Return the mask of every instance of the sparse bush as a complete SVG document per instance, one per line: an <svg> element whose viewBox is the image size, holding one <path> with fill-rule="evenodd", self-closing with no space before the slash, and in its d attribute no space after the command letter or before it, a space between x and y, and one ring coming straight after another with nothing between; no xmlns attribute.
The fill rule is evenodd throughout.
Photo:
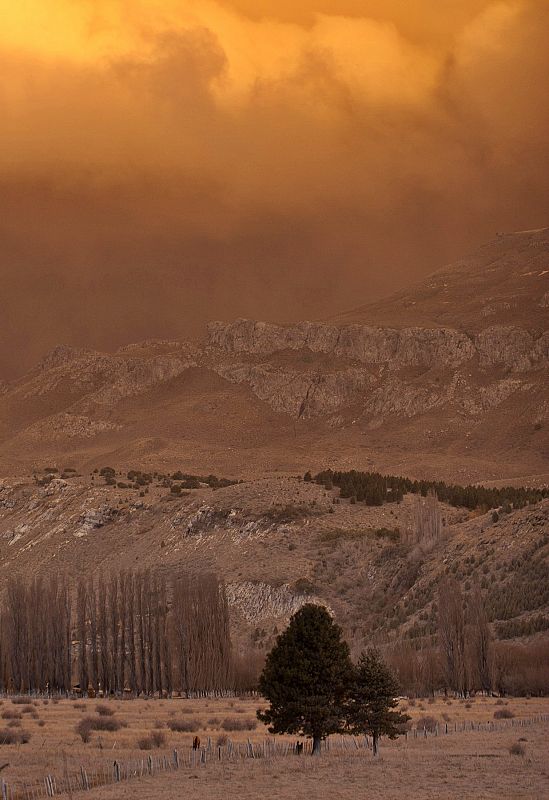
<svg viewBox="0 0 549 800"><path fill-rule="evenodd" d="M21 719L22 715L19 711L7 709L1 713L2 719L6 720Z"/></svg>
<svg viewBox="0 0 549 800"><path fill-rule="evenodd" d="M149 736L140 738L137 743L138 748L142 750L149 750L162 747L166 742L166 738L165 734L161 731L155 730L149 734Z"/></svg>
<svg viewBox="0 0 549 800"><path fill-rule="evenodd" d="M215 717L208 719L208 725L210 728L217 729L219 726L220 722L219 718Z"/></svg>
<svg viewBox="0 0 549 800"><path fill-rule="evenodd" d="M111 717L115 715L115 711L116 710L105 704L97 704L95 708L96 713L104 717Z"/></svg>
<svg viewBox="0 0 549 800"><path fill-rule="evenodd" d="M151 737L143 737L137 740L137 745L138 749L143 750L150 750L154 748L153 742Z"/></svg>
<svg viewBox="0 0 549 800"><path fill-rule="evenodd" d="M195 732L200 729L200 724L198 720L194 718L189 719L169 720L167 724L170 730L176 732Z"/></svg>
<svg viewBox="0 0 549 800"><path fill-rule="evenodd" d="M418 730L431 732L435 731L439 720L432 716L424 715L417 720L416 725L416 729Z"/></svg>
<svg viewBox="0 0 549 800"><path fill-rule="evenodd" d="M20 727L21 725L21 723L19 719L13 719L8 722L8 726L6 727L11 728Z"/></svg>
<svg viewBox="0 0 549 800"><path fill-rule="evenodd" d="M73 708L77 710L84 711L86 707L86 704L83 702L77 702L73 703Z"/></svg>
<svg viewBox="0 0 549 800"><path fill-rule="evenodd" d="M506 709L501 709L494 712L494 718L497 719L509 719L514 717L515 716L513 712L509 709L505 708Z"/></svg>
<svg viewBox="0 0 549 800"><path fill-rule="evenodd" d="M81 737L83 742L86 743L90 740L91 732L96 731L113 732L117 731L121 728L127 725L121 721L111 718L99 717L88 717L83 718L74 729Z"/></svg>
<svg viewBox="0 0 549 800"><path fill-rule="evenodd" d="M221 734L217 737L216 742L216 746L221 747L222 747L226 746L229 740L227 735L225 734Z"/></svg>
<svg viewBox="0 0 549 800"><path fill-rule="evenodd" d="M22 731L16 731L12 729L5 729L0 731L0 745L15 745L28 743L31 737L30 733Z"/></svg>
<svg viewBox="0 0 549 800"><path fill-rule="evenodd" d="M221 728L226 731L251 731L256 729L257 723L254 719L250 718L240 719L242 718L225 718L221 724Z"/></svg>
<svg viewBox="0 0 549 800"><path fill-rule="evenodd" d="M75 727L75 731L81 738L82 742L86 744L90 741L91 737L92 727L90 718L85 718L80 721Z"/></svg>
<svg viewBox="0 0 549 800"><path fill-rule="evenodd" d="M166 735L163 731L155 730L150 735L151 738L155 747L159 748L166 744Z"/></svg>
<svg viewBox="0 0 549 800"><path fill-rule="evenodd" d="M38 719L40 720L37 720L37 724L39 727L43 727L46 725L46 721L42 719Z"/></svg>
<svg viewBox="0 0 549 800"><path fill-rule="evenodd" d="M509 751L511 755L519 756L523 757L526 752L524 745L519 742L516 742L510 746Z"/></svg>

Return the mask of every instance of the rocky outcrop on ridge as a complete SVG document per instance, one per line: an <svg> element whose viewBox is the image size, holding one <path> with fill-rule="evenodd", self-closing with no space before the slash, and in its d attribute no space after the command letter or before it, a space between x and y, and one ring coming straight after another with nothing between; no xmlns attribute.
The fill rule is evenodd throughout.
<svg viewBox="0 0 549 800"><path fill-rule="evenodd" d="M478 356L481 366L497 365L516 371L526 371L547 361L549 350L549 331L536 339L528 331L511 326L495 326L487 328L475 337L450 328L411 328L395 329L358 325L336 326L319 323L304 322L297 325L283 326L248 320L238 320L232 323L213 322L208 327L208 346L233 354L269 355L286 350L306 350L371 365L385 365L392 370L411 366L449 368L456 368Z"/></svg>

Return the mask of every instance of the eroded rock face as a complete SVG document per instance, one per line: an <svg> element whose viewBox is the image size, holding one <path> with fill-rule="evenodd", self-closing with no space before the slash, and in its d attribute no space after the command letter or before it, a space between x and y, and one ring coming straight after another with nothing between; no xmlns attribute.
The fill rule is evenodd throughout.
<svg viewBox="0 0 549 800"><path fill-rule="evenodd" d="M340 408L360 401L361 397L375 384L375 378L365 370L351 368L329 373L321 373L310 370L287 370L268 364L221 364L216 367L218 374L234 383L245 383L249 385L256 396L265 401L276 411L299 417L307 417L331 414Z"/></svg>
<svg viewBox="0 0 549 800"><path fill-rule="evenodd" d="M409 366L457 366L473 357L476 352L473 343L467 335L452 329L405 328L401 330L357 325L338 327L316 323L305 322L286 327L247 320L240 320L229 324L217 322L211 323L208 328L208 344L229 353L246 353L260 355L267 355L286 350L309 350L315 353L324 353L366 364L386 364L393 368Z"/></svg>
<svg viewBox="0 0 549 800"><path fill-rule="evenodd" d="M549 332L536 338L524 329L511 326L490 326L473 338L452 328L411 328L395 329L357 325L337 326L308 322L287 326L243 320L230 323L211 322L208 331L208 351L212 367L218 374L234 383L247 384L256 396L270 405L274 410L297 417L329 417L344 408L356 405L366 414L376 418L394 415L408 418L450 403L468 415L478 415L501 404L523 386L518 374L538 369L547 364L549 349ZM309 352L325 359L316 369L294 361L291 366L277 361L276 356L289 351ZM517 378L502 379L501 370L517 374ZM480 370L480 381L471 380L470 370ZM414 378L405 372L410 369L420 371Z"/></svg>
<svg viewBox="0 0 549 800"><path fill-rule="evenodd" d="M308 350L314 353L324 353L373 365L384 364L394 369L412 366L456 368L477 356L481 366L499 365L517 371L526 371L547 358L549 347L549 331L536 339L526 330L512 326L495 326L487 328L473 339L466 334L451 328L410 328L396 329L354 325L338 327L317 323L302 322L296 325L282 326L248 320L238 320L232 323L212 322L208 327L208 345L232 354L270 355L286 350Z"/></svg>
<svg viewBox="0 0 549 800"><path fill-rule="evenodd" d="M228 601L230 606L236 608L242 615L247 622L256 623L273 618L288 618L295 613L304 605L311 602L324 604L318 597L304 594L293 591L287 583L276 587L263 582L244 581L237 583L229 583L226 587Z"/></svg>

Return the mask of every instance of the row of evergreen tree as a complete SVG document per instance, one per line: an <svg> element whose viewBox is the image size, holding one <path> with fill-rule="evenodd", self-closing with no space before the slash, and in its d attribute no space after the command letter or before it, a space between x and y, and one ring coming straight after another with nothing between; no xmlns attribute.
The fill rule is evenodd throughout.
<svg viewBox="0 0 549 800"><path fill-rule="evenodd" d="M81 579L73 589L65 577L37 578L30 581L15 577L8 581L4 606L0 615L0 689L22 692L68 692L76 686L84 693L166 695L178 690L186 694L226 690L234 687L238 681L231 649L228 604L224 586L211 574L167 577L156 572L123 570L105 579Z"/></svg>
<svg viewBox="0 0 549 800"><path fill-rule="evenodd" d="M549 496L549 488L505 487L496 488L477 485L464 486L436 481L416 481L401 476L385 475L376 472L346 471L335 471L328 469L320 472L313 477L309 471L304 476L304 481L313 481L329 489L339 487L341 498L351 498L371 506L378 506L392 502L400 502L405 494L410 493L425 496L434 492L440 501L456 507L487 510L501 508L505 510L518 509L537 502Z"/></svg>

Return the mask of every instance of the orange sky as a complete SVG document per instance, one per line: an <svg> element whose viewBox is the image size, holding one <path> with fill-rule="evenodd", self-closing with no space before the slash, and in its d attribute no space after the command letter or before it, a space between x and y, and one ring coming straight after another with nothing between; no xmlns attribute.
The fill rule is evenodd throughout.
<svg viewBox="0 0 549 800"><path fill-rule="evenodd" d="M276 319L319 316L375 298L414 279L500 230L547 225L548 60L549 6L545 0L278 0L17 0L0 0L0 194L5 211L0 218L3 329L0 335L0 378L26 366L59 340L107 348L139 337L192 334L204 319L245 315Z"/></svg>

